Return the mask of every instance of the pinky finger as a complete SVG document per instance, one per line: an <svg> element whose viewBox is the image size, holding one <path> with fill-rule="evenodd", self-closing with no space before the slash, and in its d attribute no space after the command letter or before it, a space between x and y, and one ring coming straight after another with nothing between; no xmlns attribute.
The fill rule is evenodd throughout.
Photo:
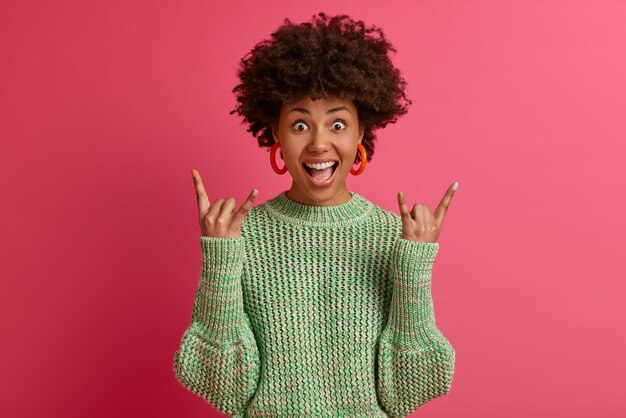
<svg viewBox="0 0 626 418"><path fill-rule="evenodd" d="M252 207L257 194L258 194L258 189L253 189L250 194L246 200L237 211L234 215L232 223L236 226L240 227L244 219Z"/></svg>
<svg viewBox="0 0 626 418"><path fill-rule="evenodd" d="M403 218L411 218L411 215L406 205L403 192L399 192L398 195L398 203L399 207L400 215Z"/></svg>

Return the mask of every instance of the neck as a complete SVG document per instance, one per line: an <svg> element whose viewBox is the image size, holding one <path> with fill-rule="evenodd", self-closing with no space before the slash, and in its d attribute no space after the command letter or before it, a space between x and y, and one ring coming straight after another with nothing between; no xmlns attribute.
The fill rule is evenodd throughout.
<svg viewBox="0 0 626 418"><path fill-rule="evenodd" d="M302 193L300 189L296 187L293 182L290 189L286 192L286 196L293 201L307 205L318 206L333 206L342 204L348 202L352 197L351 193L349 192L345 183L339 191L333 195L327 198L318 198Z"/></svg>

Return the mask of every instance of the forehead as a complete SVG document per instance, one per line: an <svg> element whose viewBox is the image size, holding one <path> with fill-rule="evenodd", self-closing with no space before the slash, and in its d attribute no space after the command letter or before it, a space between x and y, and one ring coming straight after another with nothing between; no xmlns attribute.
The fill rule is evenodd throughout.
<svg viewBox="0 0 626 418"><path fill-rule="evenodd" d="M324 113L331 109L341 107L345 107L349 112L356 113L356 109L352 101L338 97L330 96L327 98L320 98L316 100L311 100L310 96L305 96L294 102L284 103L281 107L281 113L286 114L297 108L305 109L313 113Z"/></svg>

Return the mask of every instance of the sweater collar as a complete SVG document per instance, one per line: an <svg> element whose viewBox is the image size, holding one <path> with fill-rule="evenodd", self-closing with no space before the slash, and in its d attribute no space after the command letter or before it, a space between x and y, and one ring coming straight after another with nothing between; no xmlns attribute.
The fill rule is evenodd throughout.
<svg viewBox="0 0 626 418"><path fill-rule="evenodd" d="M293 200L287 197L286 190L272 199L266 202L266 207L272 214L290 223L313 226L337 226L351 224L368 215L374 205L363 197L354 192L349 192L352 197L346 202L338 205L324 206L307 205Z"/></svg>

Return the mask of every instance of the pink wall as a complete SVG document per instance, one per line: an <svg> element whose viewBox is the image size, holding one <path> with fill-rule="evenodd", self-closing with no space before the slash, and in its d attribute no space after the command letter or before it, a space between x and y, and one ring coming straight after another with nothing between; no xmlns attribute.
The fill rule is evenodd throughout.
<svg viewBox="0 0 626 418"><path fill-rule="evenodd" d="M201 417L221 415L178 384L172 372L172 356L189 321L200 268L199 230L190 168L200 170L211 198L233 195L241 202L253 186L260 190L259 203L289 187L287 176L278 177L271 171L267 154L259 149L236 117L228 114L235 104L232 92L238 59L288 17L299 22L318 12L347 13L382 27L399 51L394 58L406 77L414 104L408 115L379 133L378 152L362 177L350 180L350 189L395 212L395 192L404 190L408 200L425 202L433 210L449 184L458 179L460 184L446 220L433 273L436 320L457 351L456 373L450 394L424 405L415 417L625 417L623 389L626 370L624 237L626 124L626 2L411 2L353 1L349 2L63 1L12 0L0 5L1 262L0 267L0 417Z"/></svg>

